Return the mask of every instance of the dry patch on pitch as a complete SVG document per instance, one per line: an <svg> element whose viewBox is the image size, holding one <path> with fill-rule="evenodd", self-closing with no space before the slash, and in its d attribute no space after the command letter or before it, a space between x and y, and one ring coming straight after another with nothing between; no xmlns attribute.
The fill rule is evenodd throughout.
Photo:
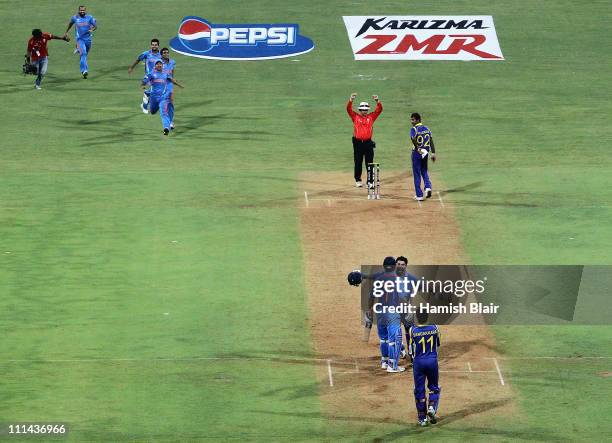
<svg viewBox="0 0 612 443"><path fill-rule="evenodd" d="M443 192L420 204L413 200L408 175L382 176L381 201L367 201L367 190L354 188L351 173L308 173L301 176L304 193L301 212L301 228L306 267L307 288L309 297L311 331L316 352L322 361L318 371L322 381L321 394L326 414L332 419L355 421L355 425L387 422L406 424L416 421L411 370L401 374L388 374L379 368L378 340L374 329L369 344L361 342L363 328L360 321L360 293L358 288L350 287L346 280L347 273L363 264L379 264L386 255L406 255L411 264L457 264L466 262L452 205L445 201ZM498 360L494 341L486 325L474 326L447 326L442 328L443 345L440 362L442 394L439 426L458 420L481 420L483 416L511 414L513 410L511 389L503 376L503 367Z"/></svg>

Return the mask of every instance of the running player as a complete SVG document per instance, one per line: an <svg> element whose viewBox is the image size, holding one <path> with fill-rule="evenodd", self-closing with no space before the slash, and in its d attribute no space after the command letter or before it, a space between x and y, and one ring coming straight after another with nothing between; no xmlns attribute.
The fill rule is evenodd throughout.
<svg viewBox="0 0 612 443"><path fill-rule="evenodd" d="M163 64L163 72L164 72L174 78L175 74L175 60L169 58L169 48L162 48L161 53L162 60ZM168 83L169 102L168 106L169 110L170 126L170 130L174 130L174 104L173 83Z"/></svg>
<svg viewBox="0 0 612 443"><path fill-rule="evenodd" d="M141 53L128 69L130 75L133 71L135 66L142 61L144 62L145 75L144 80L148 74L153 72L156 61L161 60L161 56L159 48L159 41L157 38L153 38L150 43L150 49ZM150 89L144 91L141 106L142 113L148 114L148 110L149 98L151 93Z"/></svg>
<svg viewBox="0 0 612 443"><path fill-rule="evenodd" d="M184 87L176 81L169 75L163 71L163 62L159 60L155 63L153 72L146 75L141 84L143 89L150 85L151 89L149 106L150 112L153 116L159 109L162 122L164 135L168 135L170 130L170 124L171 122L168 111L169 106L168 84L172 83L182 88Z"/></svg>
<svg viewBox="0 0 612 443"><path fill-rule="evenodd" d="M437 350L440 345L440 333L437 325L428 325L427 320L428 316L427 311L422 311L416 312L416 324L409 330L409 344L413 357L414 394L418 416L419 425L427 427L428 421L433 424L437 423L437 419L436 414L438 409L440 390L438 383L439 370L438 369L438 354ZM429 393L429 401L427 404L425 385L426 380Z"/></svg>
<svg viewBox="0 0 612 443"><path fill-rule="evenodd" d="M87 79L88 75L88 68L87 57L91 49L92 39L93 32L97 29L97 24L95 18L91 15L87 14L85 6L79 6L78 10L78 14L71 17L64 35L65 38L70 29L75 25L76 50L80 55L80 71L84 79Z"/></svg>
<svg viewBox="0 0 612 443"><path fill-rule="evenodd" d="M413 126L410 130L410 137L413 145L412 154L412 167L415 189L415 199L419 201L423 201L423 192L421 188L421 179L423 179L425 186L425 194L427 199L432 196L432 187L428 173L428 156L434 163L436 158L435 149L432 134L428 127L421 123L421 117L419 113L411 113L411 122Z"/></svg>
<svg viewBox="0 0 612 443"><path fill-rule="evenodd" d="M32 37L28 40L26 56L29 63L37 68L37 77L35 81L35 88L38 90L42 89L41 84L43 78L46 74L48 65L48 53L47 44L49 40L57 39L69 42L70 38L67 36L60 37L52 34L43 32L39 29L32 29Z"/></svg>

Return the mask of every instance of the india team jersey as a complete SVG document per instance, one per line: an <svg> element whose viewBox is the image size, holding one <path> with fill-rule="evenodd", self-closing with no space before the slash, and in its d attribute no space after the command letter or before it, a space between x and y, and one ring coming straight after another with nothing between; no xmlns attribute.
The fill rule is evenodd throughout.
<svg viewBox="0 0 612 443"><path fill-rule="evenodd" d="M145 51L138 56L138 60L144 62L145 70L145 76L150 73L154 71L154 66L157 61L161 60L161 56L160 52L154 52L151 50L147 50L149 51Z"/></svg>
<svg viewBox="0 0 612 443"><path fill-rule="evenodd" d="M440 345L440 333L438 327L435 325L427 325L421 326L415 325L410 328L409 333L409 347L415 360L423 358L438 358L437 349Z"/></svg>
<svg viewBox="0 0 612 443"><path fill-rule="evenodd" d="M163 64L163 72L167 74L170 77L174 77L175 60L169 58L168 62ZM172 92L173 90L173 83L169 82L168 85L167 92Z"/></svg>
<svg viewBox="0 0 612 443"><path fill-rule="evenodd" d="M410 129L410 135L411 139L416 139L416 149L426 149L428 152L431 148L431 140L432 134L428 127L427 127L421 123L418 123Z"/></svg>
<svg viewBox="0 0 612 443"><path fill-rule="evenodd" d="M397 276L401 279L402 283L398 288L398 292L403 301L410 303L413 296L414 287L410 282L416 282L417 278L413 275L407 272L404 276ZM416 296L415 292L414 296Z"/></svg>
<svg viewBox="0 0 612 443"><path fill-rule="evenodd" d="M97 25L94 17L88 14L83 17L77 14L71 17L70 23L75 25L75 35L76 39L86 40L91 39L92 35L91 31L91 27Z"/></svg>
<svg viewBox="0 0 612 443"><path fill-rule="evenodd" d="M401 325L401 314L397 312L389 312L387 308L391 307L396 308L406 301L406 294L396 290L395 282L398 277L395 272L385 272L374 276L373 289L370 296L373 302L373 309L376 315L377 324L386 325ZM384 289L384 284L388 281L394 283L392 291L388 291Z"/></svg>
<svg viewBox="0 0 612 443"><path fill-rule="evenodd" d="M157 96L162 96L168 93L168 85L171 83L170 80L173 77L163 72L154 71L144 76L143 84L151 84L151 94Z"/></svg>

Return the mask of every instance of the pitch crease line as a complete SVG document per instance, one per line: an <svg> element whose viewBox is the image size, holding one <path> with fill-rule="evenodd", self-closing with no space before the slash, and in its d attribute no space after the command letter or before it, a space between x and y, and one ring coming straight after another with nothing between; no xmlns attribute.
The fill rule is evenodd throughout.
<svg viewBox="0 0 612 443"><path fill-rule="evenodd" d="M440 193L439 191L436 191L438 196L438 198L443 209L445 206Z"/></svg>
<svg viewBox="0 0 612 443"><path fill-rule="evenodd" d="M500 368L498 363L497 358L493 358L494 363L500 380L501 385L504 386L505 386L505 384Z"/></svg>
<svg viewBox="0 0 612 443"><path fill-rule="evenodd" d="M11 363L93 363L116 362L153 362L194 361L219 361L223 360L270 361L282 361L281 357L248 357L170 357L148 358L96 358L74 359L12 359L0 360L0 364ZM539 360L543 359L556 360L589 360L612 359L612 356L533 356L531 357L499 357L499 360ZM286 361L290 363L308 362L319 363L326 362L330 359L320 358L287 358ZM337 360L336 363L341 365L350 366L354 366L354 361L349 361ZM488 360L498 360L498 358L490 357L479 357ZM497 372L496 370L483 372Z"/></svg>

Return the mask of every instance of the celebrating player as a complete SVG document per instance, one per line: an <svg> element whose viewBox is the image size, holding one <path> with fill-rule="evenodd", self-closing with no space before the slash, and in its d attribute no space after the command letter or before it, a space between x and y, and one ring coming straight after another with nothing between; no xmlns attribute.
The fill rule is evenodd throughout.
<svg viewBox="0 0 612 443"><path fill-rule="evenodd" d="M380 272L369 275L361 272L361 270L353 270L348 274L347 279L350 285L355 286L360 286L363 281L368 280L376 280L382 277L385 272ZM363 341L368 343L370 334L373 324L373 314L370 300L367 306L363 306L362 310L364 330L363 335ZM408 259L403 256L399 256L396 260L395 272L396 276L401 278L416 281L416 277L407 272ZM400 294L400 298L408 304L410 304L413 291L411 286L407 285L403 285L398 290ZM404 326L407 338L409 329L413 324L414 314L406 313L401 315L401 322ZM405 359L409 357L402 343L401 350L401 357ZM400 335L400 341L402 340ZM387 258L392 259L392 257Z"/></svg>
<svg viewBox="0 0 612 443"><path fill-rule="evenodd" d="M392 281L394 288L397 277L395 270L396 261L394 257L385 257L383 264L384 272L376 278L373 283L373 289L370 298L370 304L376 314L377 326L380 341L381 363L381 368L386 370L391 373L397 373L402 372L406 369L398 366L402 343L401 324L401 315L393 309L390 313L388 307L398 308L401 303L405 302L404 295L395 290L388 291L385 287L385 282ZM377 294L377 290L381 290L383 294Z"/></svg>
<svg viewBox="0 0 612 443"><path fill-rule="evenodd" d="M150 42L150 50L142 52L128 69L128 73L131 74L138 63L142 61L144 62L145 75L143 79L143 82L148 74L153 72L156 62L162 58L159 49L159 41L157 38L153 38ZM141 109L143 113L147 114L148 112L149 98L151 94L151 90L145 90L142 97Z"/></svg>
<svg viewBox="0 0 612 443"><path fill-rule="evenodd" d="M168 85L172 83L182 88L184 87L176 81L168 74L163 71L163 62L159 60L155 63L153 72L146 75L142 82L143 89L150 85L151 89L149 106L150 112L153 116L159 109L163 128L163 134L167 136L170 130L169 102Z"/></svg>
<svg viewBox="0 0 612 443"><path fill-rule="evenodd" d="M46 74L48 65L48 53L47 44L49 40L57 39L59 40L70 41L69 37L65 35L62 37L56 36L52 34L43 32L39 29L32 29L32 36L28 41L26 57L30 64L34 65L37 69L37 77L35 83L35 88L38 90L42 89L41 84L43 78Z"/></svg>
<svg viewBox="0 0 612 443"><path fill-rule="evenodd" d="M411 122L413 126L410 130L410 137L413 145L412 156L412 167L415 190L415 200L423 201L423 192L421 188L421 178L424 182L426 199L432 196L432 187L428 173L428 157L431 156L431 160L435 162L436 157L434 144L432 134L428 127L421 123L421 117L419 113L411 113Z"/></svg>
<svg viewBox="0 0 612 443"><path fill-rule="evenodd" d="M408 272L407 269L408 259L402 255L396 258L396 275L401 278L416 282L416 277ZM409 329L414 325L414 314L408 313L401 314L401 322L404 327L406 337L408 337ZM406 291L403 295L409 305L412 299L412 288L406 284ZM406 352L402 343L401 357L413 359L410 354Z"/></svg>
<svg viewBox="0 0 612 443"><path fill-rule="evenodd" d="M428 316L427 311L420 311L416 313L416 324L409 330L409 349L411 349L413 361L414 394L416 403L419 425L427 427L428 421L433 424L437 423L437 419L436 415L439 403L440 389L438 382L438 356L437 349L440 345L440 333L437 325L428 325L427 320ZM425 381L429 392L429 402L426 401Z"/></svg>
<svg viewBox="0 0 612 443"><path fill-rule="evenodd" d="M377 95L371 96L377 104L374 112L367 114L370 107L368 102L361 102L358 108L359 114L352 109L353 102L358 94L354 93L350 96L346 109L354 125L354 130L352 139L354 155L354 175L356 187L362 187L361 177L362 173L362 165L365 156L366 169L374 160L374 153L375 143L372 139L373 125L383 109L381 104ZM368 186L372 188L373 184L368 175Z"/></svg>
<svg viewBox="0 0 612 443"><path fill-rule="evenodd" d="M169 48L162 48L161 53L162 60L163 64L163 72L170 75L173 79L175 75L175 60L169 58ZM174 130L174 104L173 83L169 83L168 86L169 101L168 106L168 110L170 121L170 130Z"/></svg>
<svg viewBox="0 0 612 443"><path fill-rule="evenodd" d="M95 19L92 15L86 14L86 6L78 6L78 14L71 17L64 35L65 38L70 29L75 25L76 50L80 55L80 71L84 79L87 79L88 75L88 68L87 57L91 49L92 39L93 32L97 29L97 24Z"/></svg>

